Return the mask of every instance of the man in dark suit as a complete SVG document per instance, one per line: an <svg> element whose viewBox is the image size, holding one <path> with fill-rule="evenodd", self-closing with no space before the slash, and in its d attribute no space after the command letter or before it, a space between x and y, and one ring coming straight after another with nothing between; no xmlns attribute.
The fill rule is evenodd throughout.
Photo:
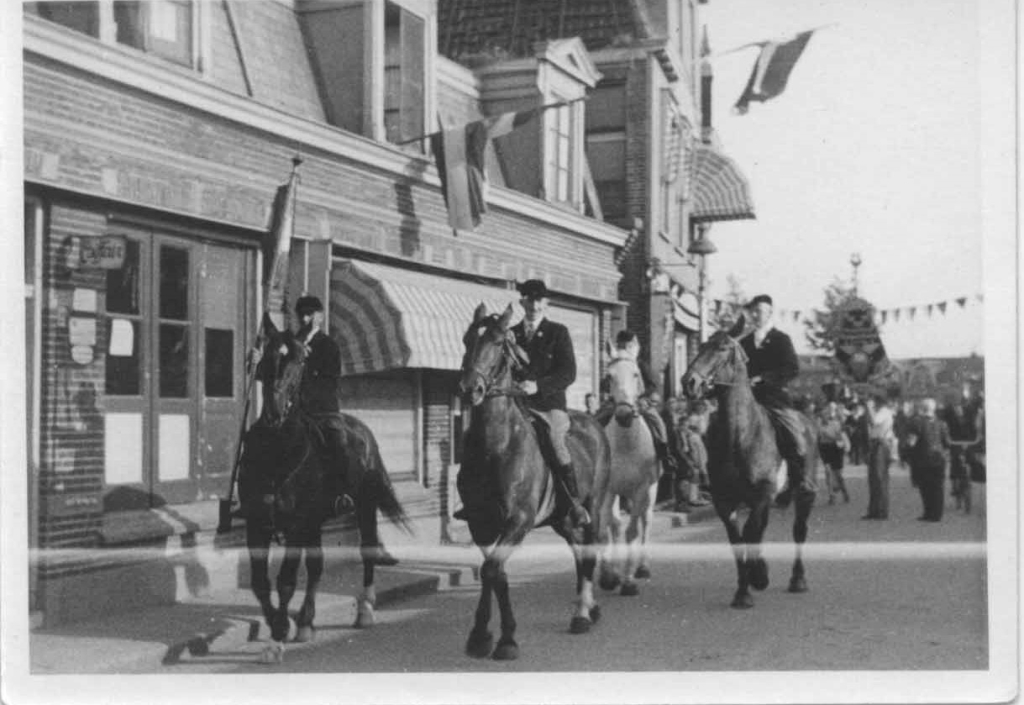
<svg viewBox="0 0 1024 705"><path fill-rule="evenodd" d="M567 411L566 390L576 379L576 363L572 341L567 328L547 318L548 289L542 280L528 280L518 286L525 315L523 320L512 328L516 342L529 356L529 364L519 370L516 376L517 387L526 395L526 404L546 419L555 456L553 471L572 508L571 517L576 526L590 524L590 518L585 508L580 504L576 478L566 440L570 427L570 419Z"/></svg>
<svg viewBox="0 0 1024 705"><path fill-rule="evenodd" d="M755 399L766 408L775 428L780 452L786 462L788 483L786 489L775 498L778 505L787 507L795 487L802 493L817 491L813 479L805 472L808 449L804 437L804 420L794 407L786 385L799 375L799 362L790 337L772 325L773 302L770 296L762 294L753 298L748 308L755 329L741 339L740 344L748 358L747 369Z"/></svg>

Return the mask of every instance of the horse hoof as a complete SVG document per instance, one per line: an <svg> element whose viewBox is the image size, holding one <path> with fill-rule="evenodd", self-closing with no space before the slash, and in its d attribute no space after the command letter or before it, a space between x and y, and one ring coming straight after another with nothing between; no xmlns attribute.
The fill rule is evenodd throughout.
<svg viewBox="0 0 1024 705"><path fill-rule="evenodd" d="M493 646L493 635L489 632L480 633L473 631L468 638L465 650L466 654L474 658L484 658L491 654Z"/></svg>
<svg viewBox="0 0 1024 705"><path fill-rule="evenodd" d="M189 641L186 646L187 650L190 655L199 657L209 655L209 645L203 637L197 636L190 640Z"/></svg>
<svg viewBox="0 0 1024 705"><path fill-rule="evenodd" d="M364 629L373 627L375 624L375 613L371 610L360 609L357 613L356 619L354 625L355 628Z"/></svg>
<svg viewBox="0 0 1024 705"><path fill-rule="evenodd" d="M283 662L285 648L283 643L276 641L264 647L261 653L260 662L266 664L280 663Z"/></svg>
<svg viewBox="0 0 1024 705"><path fill-rule="evenodd" d="M808 591L808 585L805 578L794 576L789 583L788 592L793 593L803 593Z"/></svg>
<svg viewBox="0 0 1024 705"><path fill-rule="evenodd" d="M748 573L750 586L756 590L762 591L768 587L769 583L768 567L766 562L762 559L758 559L750 564Z"/></svg>
<svg viewBox="0 0 1024 705"><path fill-rule="evenodd" d="M623 584L620 591L620 595L630 597L639 595L639 588L637 584L633 582L628 582Z"/></svg>
<svg viewBox="0 0 1024 705"><path fill-rule="evenodd" d="M294 640L299 643L313 642L315 635L314 628L310 625L299 626Z"/></svg>
<svg viewBox="0 0 1024 705"><path fill-rule="evenodd" d="M612 591L618 588L622 582L620 577L618 575L611 573L602 573L602 574L599 580L599 586L606 591Z"/></svg>
<svg viewBox="0 0 1024 705"><path fill-rule="evenodd" d="M747 593L737 593L731 604L731 608L742 609L751 609L754 605L753 598Z"/></svg>
<svg viewBox="0 0 1024 705"><path fill-rule="evenodd" d="M601 611L598 605L594 604L589 610L591 622L595 625L599 620L601 615Z"/></svg>
<svg viewBox="0 0 1024 705"><path fill-rule="evenodd" d="M289 636L294 633L293 626L294 624L291 618L285 614L279 614L270 625L271 637L275 642L283 642L287 641Z"/></svg>
<svg viewBox="0 0 1024 705"><path fill-rule="evenodd" d="M649 567L645 566L639 566L635 573L635 579L649 579L651 576L651 572Z"/></svg>
<svg viewBox="0 0 1024 705"><path fill-rule="evenodd" d="M591 609L591 618L576 616L573 617L570 624L570 633L575 634L581 634L588 633L594 622L595 608Z"/></svg>
<svg viewBox="0 0 1024 705"><path fill-rule="evenodd" d="M510 639L501 639L498 644L492 655L493 660L514 660L518 658L519 654L518 646L514 640Z"/></svg>

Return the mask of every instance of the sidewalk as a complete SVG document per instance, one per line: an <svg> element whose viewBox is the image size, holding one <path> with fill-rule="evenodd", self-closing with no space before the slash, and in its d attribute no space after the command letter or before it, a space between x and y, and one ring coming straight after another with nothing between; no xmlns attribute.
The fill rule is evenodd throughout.
<svg viewBox="0 0 1024 705"><path fill-rule="evenodd" d="M258 654L260 645L250 642L269 640L269 633L255 599L248 586L248 561L244 546L226 548L220 564L235 575L219 575L208 592L174 604L130 610L95 619L34 630L30 635L30 665L32 674L159 673L182 661L207 657L250 658ZM481 552L471 544L466 524L453 521L449 527L453 544L439 544L436 518L415 520L416 532L413 537L386 523L380 524L381 540L400 561L397 566L375 568L376 606L378 612L409 598L475 583ZM325 571L318 595L316 623L318 630L337 636L338 631L354 628L357 596L362 590L362 571L351 530L324 535ZM658 529L670 529L715 518L711 507L699 507L685 513L658 511L654 520ZM304 598L305 570L300 568L298 589L289 607L294 615ZM277 575L276 554L271 565L272 585ZM288 648L304 648L312 645L295 645Z"/></svg>

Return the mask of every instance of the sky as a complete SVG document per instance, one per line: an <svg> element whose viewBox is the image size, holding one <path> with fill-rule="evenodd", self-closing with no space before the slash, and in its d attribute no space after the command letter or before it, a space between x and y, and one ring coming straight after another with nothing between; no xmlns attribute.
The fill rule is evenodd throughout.
<svg viewBox="0 0 1024 705"><path fill-rule="evenodd" d="M983 283L982 114L984 83L980 80L983 50L977 0L711 0L700 8L710 41L714 71L713 120L723 147L750 180L758 219L714 224L710 234L719 251L709 260L710 296L725 299L729 275L736 276L745 294L771 293L779 310L808 311L823 303L825 287L837 277L849 281L852 276L851 254L860 254L859 292L881 310L903 308L898 323L890 315L881 332L891 357L983 353ZM746 116L731 113L758 56L757 47L726 53L749 42L784 38L821 25L797 63L784 93L767 103L752 103ZM922 307L948 301L945 315ZM996 80L1014 81L1010 68ZM953 301L969 297L963 309ZM785 327L800 331L788 318ZM911 321L909 307L919 307Z"/></svg>

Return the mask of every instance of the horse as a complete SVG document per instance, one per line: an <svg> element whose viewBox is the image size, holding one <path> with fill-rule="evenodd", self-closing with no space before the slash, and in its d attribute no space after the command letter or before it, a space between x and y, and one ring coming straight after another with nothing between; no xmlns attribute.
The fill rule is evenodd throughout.
<svg viewBox="0 0 1024 705"><path fill-rule="evenodd" d="M613 419L604 427L611 453L611 468L609 481L602 484L606 490L597 498L598 538L605 546L600 559L599 584L603 589L613 590L621 584L620 595L634 596L640 593L636 579L650 578L649 538L660 475L660 469L650 428L640 416L638 401L644 390L640 370L636 361L628 355L621 355L611 361L607 370L609 390L615 405ZM625 547L620 546L622 521L619 510L624 503L629 513L629 521L625 534ZM616 569L617 557L623 547L625 555L625 566L621 578Z"/></svg>
<svg viewBox="0 0 1024 705"><path fill-rule="evenodd" d="M782 460L773 426L767 411L754 398L746 368L747 357L739 343L745 322L742 316L731 330L715 332L701 347L682 378L683 391L691 399L701 398L712 392L717 397L718 405L717 417L709 432L709 475L713 505L726 530L733 549L738 575L738 585L731 607L750 608L754 603L748 588L763 590L769 585L768 568L761 554L761 542L768 522L775 477ZM797 548L788 589L790 593L801 593L808 590L801 550L808 533L807 523L814 501L814 493L796 491L794 487L795 517L791 532ZM805 418L804 429L807 452L806 472L814 478L819 464L817 434L813 425ZM737 510L742 506L749 507L749 514L741 530Z"/></svg>
<svg viewBox="0 0 1024 705"><path fill-rule="evenodd" d="M481 589L472 629L464 650L472 658L517 659L520 650L515 640L516 623L511 603L505 563L530 531L548 525L572 548L576 570L576 605L569 632L576 634L587 633L601 615L593 595L593 577L596 559L593 549L593 525L573 528L568 505L556 497L555 478L546 465L544 433L538 436L532 416L513 387L513 369L529 362L525 351L517 346L509 325L513 312L511 305L500 315L488 315L481 303L463 340L466 346L459 387L472 410L470 424L464 438L464 451L458 486L471 536L485 557L480 570ZM571 427L567 438L583 506L592 509L596 477L606 477L611 454L603 431L594 419L581 412L570 411ZM495 648L489 627L493 594L496 598L500 614L501 636Z"/></svg>
<svg viewBox="0 0 1024 705"><path fill-rule="evenodd" d="M244 517L251 572L251 586L271 633L272 643L263 650L263 662L281 661L290 626L288 607L296 589L298 567L305 553L307 577L305 598L296 616L296 642L313 640L316 595L324 567L322 527L333 514L333 497L325 491L326 474L340 469L326 467L319 450L324 440L315 422L297 403L307 349L288 332L282 333L265 316L263 353L260 367L264 403L259 418L245 435L239 479L240 514ZM385 562L377 531L377 509L381 510L392 523L411 534L411 528L404 510L396 497L373 434L365 424L348 414L339 415L347 462L356 480L353 494L363 570L363 589L357 600L356 628L374 625L374 565ZM284 553L277 581L279 607L273 606L268 568L271 540L283 541Z"/></svg>

